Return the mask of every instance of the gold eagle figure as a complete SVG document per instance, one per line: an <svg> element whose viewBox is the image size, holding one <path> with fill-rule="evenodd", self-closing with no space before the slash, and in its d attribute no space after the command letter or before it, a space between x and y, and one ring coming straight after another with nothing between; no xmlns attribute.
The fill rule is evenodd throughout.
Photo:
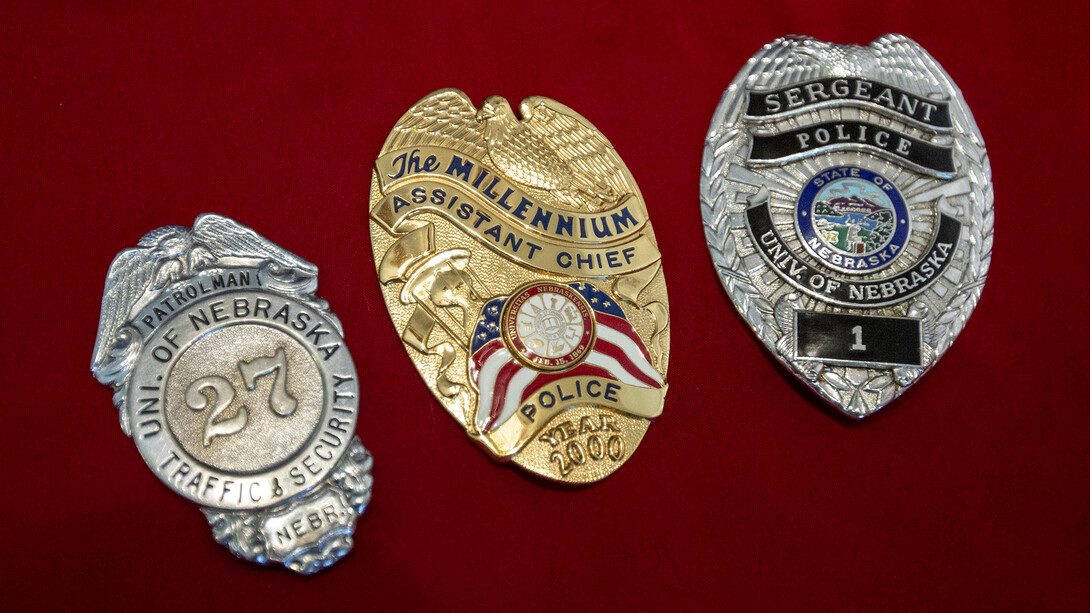
<svg viewBox="0 0 1090 613"><path fill-rule="evenodd" d="M520 112L525 119L518 121L506 99L498 95L485 100L476 117L482 124L489 157L496 167L514 182L528 188L545 191L560 202L577 210L599 211L616 207L629 193L623 163L611 144L595 129L577 114L563 105L544 97L529 97L521 103Z"/></svg>
<svg viewBox="0 0 1090 613"><path fill-rule="evenodd" d="M516 117L507 101L498 95L487 98L478 111L464 93L455 89L446 89L435 92L419 102L397 124L384 145L384 151L426 146L439 146L460 151L483 161L490 160L495 169L534 196L577 210L595 212L612 208L624 202L634 191L624 164L610 143L584 118L564 105L545 97L529 97L520 104L521 121Z"/></svg>

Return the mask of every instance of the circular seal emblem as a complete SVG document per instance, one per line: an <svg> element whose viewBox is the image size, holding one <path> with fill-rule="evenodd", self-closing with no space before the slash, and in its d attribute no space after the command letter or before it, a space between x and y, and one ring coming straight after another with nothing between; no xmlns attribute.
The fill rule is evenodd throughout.
<svg viewBox="0 0 1090 613"><path fill-rule="evenodd" d="M336 466L353 436L358 408L358 389L351 358L337 330L312 308L287 296L251 290L216 296L188 303L148 336L144 352L134 365L128 399L137 447L161 480L178 493L197 503L223 509L259 509L278 504L319 485Z"/></svg>
<svg viewBox="0 0 1090 613"><path fill-rule="evenodd" d="M504 342L515 357L529 366L546 371L558 371L570 369L583 361L591 350L595 336L595 320L590 306L579 293L567 285L544 282L534 282L517 290L507 302L501 317Z"/></svg>
<svg viewBox="0 0 1090 613"><path fill-rule="evenodd" d="M799 235L807 251L831 269L850 274L868 274L882 269L893 263L906 245L910 230L909 217L904 199L894 184L877 172L855 166L837 166L819 172L806 183L797 201L795 220Z"/></svg>

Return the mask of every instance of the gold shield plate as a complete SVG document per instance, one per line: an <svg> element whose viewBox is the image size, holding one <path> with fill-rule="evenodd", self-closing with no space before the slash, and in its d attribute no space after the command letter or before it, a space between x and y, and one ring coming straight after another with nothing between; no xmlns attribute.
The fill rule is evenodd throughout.
<svg viewBox="0 0 1090 613"><path fill-rule="evenodd" d="M606 477L628 459L663 406L669 350L668 303L660 256L643 197L628 169L605 137L578 113L546 97L524 99L518 119L505 99L493 95L478 110L463 92L447 88L424 97L399 119L385 142L373 169L370 205L372 247L384 297L393 323L421 376L438 401L476 443L497 460L513 462L538 475L561 482L590 483Z"/></svg>

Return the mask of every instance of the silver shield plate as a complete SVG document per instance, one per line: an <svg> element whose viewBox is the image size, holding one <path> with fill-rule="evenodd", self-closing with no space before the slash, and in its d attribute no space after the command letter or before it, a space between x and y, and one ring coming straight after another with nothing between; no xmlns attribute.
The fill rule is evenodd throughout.
<svg viewBox="0 0 1090 613"><path fill-rule="evenodd" d="M710 124L702 163L701 202L706 236L713 261L730 298L768 350L815 392L848 416L862 419L899 396L937 362L959 334L980 298L991 256L993 221L991 172L983 140L958 87L928 52L907 37L890 33L865 46L836 45L801 36L775 39L748 61L725 92Z"/></svg>
<svg viewBox="0 0 1090 613"><path fill-rule="evenodd" d="M316 295L318 268L233 220L208 213L197 218L191 228L168 226L148 232L135 247L119 253L108 270L91 370L100 382L112 388L123 432L132 438L151 471L173 492L199 505L211 525L214 538L237 556L261 564L277 562L306 575L327 567L349 553L357 517L370 502L372 458L354 434L359 404L359 381L338 320Z"/></svg>

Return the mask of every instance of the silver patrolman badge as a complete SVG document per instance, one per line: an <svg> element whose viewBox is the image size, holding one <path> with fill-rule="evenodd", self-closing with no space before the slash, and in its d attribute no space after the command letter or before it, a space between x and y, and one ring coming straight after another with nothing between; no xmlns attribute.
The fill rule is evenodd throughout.
<svg viewBox="0 0 1090 613"><path fill-rule="evenodd" d="M99 329L91 368L98 381L113 388L122 430L132 438L148 466L170 489L201 506L216 539L237 556L261 564L277 562L306 575L331 565L350 551L356 520L371 498L371 456L354 435L359 403L359 382L337 318L329 312L327 303L315 296L318 268L229 218L208 214L197 217L191 229L173 225L148 232L135 248L123 250L111 264L105 286Z"/></svg>
<svg viewBox="0 0 1090 613"><path fill-rule="evenodd" d="M958 87L928 52L903 35L883 35L867 47L835 45L800 36L774 40L748 61L724 94L711 123L702 163L701 200L707 242L725 289L762 342L787 367L819 395L850 417L862 418L882 408L920 378L954 342L980 298L991 256L993 221L991 173L984 142Z"/></svg>

